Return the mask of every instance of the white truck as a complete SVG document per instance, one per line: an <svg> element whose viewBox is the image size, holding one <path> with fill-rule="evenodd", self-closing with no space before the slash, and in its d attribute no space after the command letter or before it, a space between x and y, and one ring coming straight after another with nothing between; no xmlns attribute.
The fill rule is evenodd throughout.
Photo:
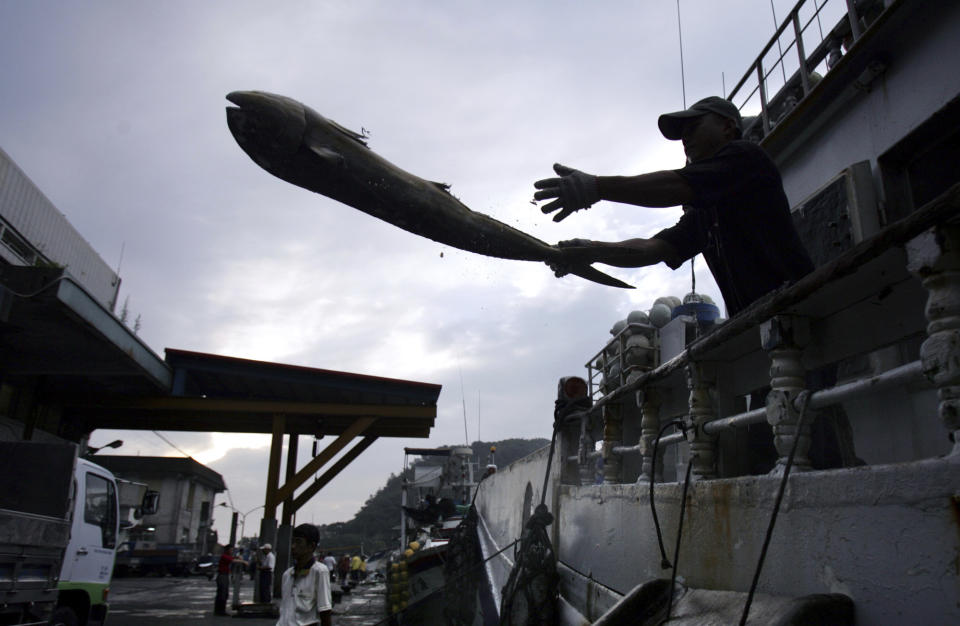
<svg viewBox="0 0 960 626"><path fill-rule="evenodd" d="M119 481L107 470L77 455L77 445L70 443L0 442L0 569L0 625L44 624L71 626L104 623L108 610L108 596L123 509L120 503L128 489L145 490L145 486ZM157 496L155 492L147 492L136 507L138 515L155 511Z"/></svg>

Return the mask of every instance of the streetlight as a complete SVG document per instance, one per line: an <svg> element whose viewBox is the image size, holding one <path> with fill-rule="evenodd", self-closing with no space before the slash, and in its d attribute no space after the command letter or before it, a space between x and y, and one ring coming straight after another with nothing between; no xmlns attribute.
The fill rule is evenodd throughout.
<svg viewBox="0 0 960 626"><path fill-rule="evenodd" d="M225 502L220 502L219 506L231 509L233 511L239 515L241 519L241 528L240 539L242 539L244 535L245 531L245 517L251 513L259 509L264 508L265 505L260 505L244 513L241 512L237 509Z"/></svg>
<svg viewBox="0 0 960 626"><path fill-rule="evenodd" d="M121 447L124 442L118 439L99 447L87 446L87 453L91 456L102 450L106 448L111 448L115 449Z"/></svg>

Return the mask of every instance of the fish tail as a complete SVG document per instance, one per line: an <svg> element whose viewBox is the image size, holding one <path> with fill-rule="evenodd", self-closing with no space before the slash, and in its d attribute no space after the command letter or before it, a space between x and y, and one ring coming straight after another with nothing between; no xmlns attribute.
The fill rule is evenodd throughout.
<svg viewBox="0 0 960 626"><path fill-rule="evenodd" d="M629 289L633 289L635 287L598 270L589 265L583 266L573 266L566 268L569 273L591 281L600 284L608 286Z"/></svg>

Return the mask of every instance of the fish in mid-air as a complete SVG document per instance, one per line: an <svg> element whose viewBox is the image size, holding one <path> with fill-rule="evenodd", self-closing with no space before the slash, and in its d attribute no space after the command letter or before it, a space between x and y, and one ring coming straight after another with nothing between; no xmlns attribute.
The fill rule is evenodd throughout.
<svg viewBox="0 0 960 626"><path fill-rule="evenodd" d="M364 134L351 131L291 98L259 91L236 91L226 96L235 106L227 107L227 125L241 148L261 167L282 180L334 199L413 233L462 250L499 258L544 262L586 279L609 286L627 288L631 286L586 264L572 266L563 258L561 250L489 216L470 209L449 193L447 185L422 179L401 169L375 153L367 146Z"/></svg>

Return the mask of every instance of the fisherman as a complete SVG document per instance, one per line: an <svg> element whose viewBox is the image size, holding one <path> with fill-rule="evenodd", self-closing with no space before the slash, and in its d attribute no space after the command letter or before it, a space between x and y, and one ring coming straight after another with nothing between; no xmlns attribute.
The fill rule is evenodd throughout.
<svg viewBox="0 0 960 626"><path fill-rule="evenodd" d="M636 238L618 242L602 242L579 239L559 242L564 258L552 266L558 277L566 273L565 265L599 262L620 267L640 267L663 262L673 269L702 252L721 292L729 315L735 315L762 296L783 285L798 280L813 269L813 264L795 229L778 169L760 146L742 139L742 119L736 106L721 97L713 96L700 100L687 109L659 116L658 126L665 139L682 141L688 163L684 168L630 176L593 176L558 164L553 167L560 177L536 181L535 200L554 199L541 208L544 214L559 210L553 219L558 221L601 200L651 207L683 206L684 212L677 224L661 231L649 239ZM848 418L840 408L829 413L821 411L811 423L811 460L814 468L822 469L863 464L854 451ZM768 423L746 427L752 474L766 473L778 459ZM807 374L806 388L814 390L830 387L836 382L836 366L829 366ZM751 393L751 405L765 402L768 387Z"/></svg>
<svg viewBox="0 0 960 626"><path fill-rule="evenodd" d="M789 282L797 281L814 267L794 227L778 169L760 146L742 139L742 120L736 105L715 95L698 101L688 109L659 116L658 129L668 140L682 140L688 163L682 169L660 171L634 176L595 176L558 164L553 167L559 177L536 181L534 200L553 200L541 208L544 213L557 212L553 219L557 222L602 200L649 207L684 206L684 213L676 225L660 231L648 239L634 238L615 243L578 239L559 242L564 256L551 266L558 277L568 273L571 266L595 262L621 267L640 267L663 262L673 269L702 252L723 296L728 313L731 317L765 294Z"/></svg>
<svg viewBox="0 0 960 626"><path fill-rule="evenodd" d="M309 524L300 524L293 531L290 551L294 564L282 574L281 590L280 617L276 626L310 626L315 625L330 626L332 622L332 596L330 582L330 574L326 566L315 558L314 554L319 540L319 533L315 525Z"/></svg>
<svg viewBox="0 0 960 626"><path fill-rule="evenodd" d="M270 603L272 600L272 575L276 561L276 557L272 552L272 547L270 543L265 543L261 548L262 555L261 555L258 567L258 589L260 595L258 599L260 603Z"/></svg>

